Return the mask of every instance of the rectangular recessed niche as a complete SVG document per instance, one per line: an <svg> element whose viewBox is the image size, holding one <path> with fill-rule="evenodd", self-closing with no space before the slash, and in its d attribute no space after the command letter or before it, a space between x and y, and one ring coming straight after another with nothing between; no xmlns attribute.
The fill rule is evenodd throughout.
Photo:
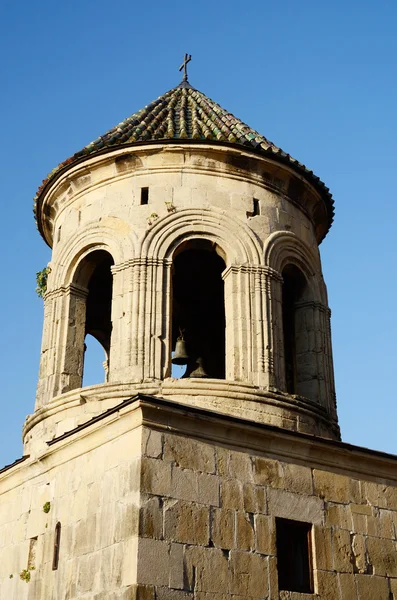
<svg viewBox="0 0 397 600"><path fill-rule="evenodd" d="M277 563L279 590L306 593L313 593L312 558L312 552L311 535L312 525L307 523L278 518L276 518Z"/></svg>
<svg viewBox="0 0 397 600"><path fill-rule="evenodd" d="M29 549L28 560L27 570L32 570L36 568L36 553L37 543L38 537L34 537L30 539Z"/></svg>
<svg viewBox="0 0 397 600"><path fill-rule="evenodd" d="M254 198L253 199L252 211L247 211L246 214L247 218L256 216L260 215L260 202L258 199Z"/></svg>
<svg viewBox="0 0 397 600"><path fill-rule="evenodd" d="M142 187L141 190L141 199L140 203L141 205L145 205L148 204L149 196L149 188L147 187Z"/></svg>
<svg viewBox="0 0 397 600"><path fill-rule="evenodd" d="M58 567L59 561L60 548L61 528L61 524L59 521L56 525L55 530L54 540L53 557L52 569L57 571Z"/></svg>

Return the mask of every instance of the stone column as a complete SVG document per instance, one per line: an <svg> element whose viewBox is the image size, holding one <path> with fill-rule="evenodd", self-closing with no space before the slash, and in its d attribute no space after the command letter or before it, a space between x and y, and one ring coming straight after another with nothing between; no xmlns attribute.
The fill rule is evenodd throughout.
<svg viewBox="0 0 397 600"><path fill-rule="evenodd" d="M262 294L264 310L264 355L265 371L267 374L267 384L270 389L276 389L281 387L282 373L284 369L280 369L280 355L281 351L280 344L282 340L282 284L283 280L281 274L269 267L262 268Z"/></svg>
<svg viewBox="0 0 397 600"><path fill-rule="evenodd" d="M48 292L45 297L44 325L39 378L37 393L36 408L48 403L52 398L69 390L81 387L84 361L84 347L87 289L71 284Z"/></svg>
<svg viewBox="0 0 397 600"><path fill-rule="evenodd" d="M133 318L133 294L134 290L133 275L134 271L133 266L133 260L128 261L115 265L111 268L113 277L112 311L111 315L112 325L112 330L109 361L109 369L107 381L113 382L118 381L129 381L133 379L131 370L132 356L132 349L131 351L133 330L132 322Z"/></svg>

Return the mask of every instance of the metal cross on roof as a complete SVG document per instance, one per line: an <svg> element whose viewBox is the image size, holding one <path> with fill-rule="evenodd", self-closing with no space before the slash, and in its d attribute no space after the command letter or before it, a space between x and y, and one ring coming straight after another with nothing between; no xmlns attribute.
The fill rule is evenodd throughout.
<svg viewBox="0 0 397 600"><path fill-rule="evenodd" d="M184 71L183 82L187 82L188 81L187 70L187 65L191 60L191 55L187 54L185 54L184 61L182 65L180 66L179 71L185 70Z"/></svg>

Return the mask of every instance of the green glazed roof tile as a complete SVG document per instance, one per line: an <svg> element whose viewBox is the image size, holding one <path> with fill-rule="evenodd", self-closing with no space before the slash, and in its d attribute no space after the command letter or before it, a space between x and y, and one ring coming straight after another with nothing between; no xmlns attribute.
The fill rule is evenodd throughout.
<svg viewBox="0 0 397 600"><path fill-rule="evenodd" d="M177 87L172 89L129 117L95 140L56 167L42 183L35 197L35 215L40 197L45 186L59 171L65 167L104 150L121 147L127 144L165 140L198 140L237 145L265 154L270 154L275 158L290 165L293 169L312 181L326 200L330 226L333 219L333 201L328 189L317 177L302 164L284 152L263 136L254 130L199 91L193 88L187 83L183 83Z"/></svg>

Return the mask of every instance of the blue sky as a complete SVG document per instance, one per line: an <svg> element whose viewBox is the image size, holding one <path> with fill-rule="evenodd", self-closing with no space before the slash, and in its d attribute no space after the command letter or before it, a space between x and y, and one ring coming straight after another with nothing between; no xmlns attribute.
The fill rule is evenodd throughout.
<svg viewBox="0 0 397 600"><path fill-rule="evenodd" d="M397 93L397 4L391 0L318 2L313 0L255 1L248 3L220 0L213 3L160 2L140 3L123 0L70 0L66 3L41 0L21 3L3 0L0 7L1 159L0 197L2 214L0 240L3 262L0 294L3 340L1 355L2 385L2 418L0 422L0 464L9 463L22 454L21 429L25 416L33 411L40 351L43 305L35 294L35 273L47 264L51 253L36 231L32 213L32 199L41 181L54 166L129 115L180 82L178 68L186 51L194 56L189 71L192 84L309 167L330 187L336 201L335 223L321 247L324 274L329 292L339 416L344 441L397 454L395 374L397 370L397 333L395 261L396 188L394 178L396 157Z"/></svg>

